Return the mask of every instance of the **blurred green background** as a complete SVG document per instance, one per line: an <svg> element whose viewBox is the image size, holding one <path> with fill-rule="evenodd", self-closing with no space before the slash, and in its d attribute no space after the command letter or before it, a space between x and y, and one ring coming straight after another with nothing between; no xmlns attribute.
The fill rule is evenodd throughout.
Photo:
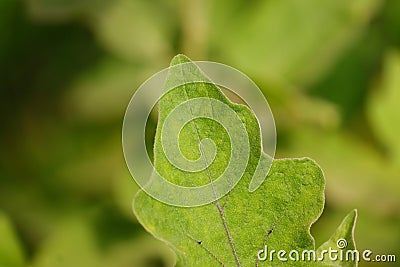
<svg viewBox="0 0 400 267"><path fill-rule="evenodd" d="M0 267L106 266L127 267L171 266L174 260L168 248L145 232L131 213L131 200L137 188L124 163L121 144L121 129L125 109L136 88L149 76L168 66L170 60L176 53L183 53L195 60L211 60L231 65L249 75L263 91L275 115L278 135L277 158L310 156L321 165L327 178L325 212L312 229L317 245L326 240L348 211L358 207L359 217L356 232L357 248L373 250L375 254L397 254L400 249L400 1L394 0L246 0L152 0L0 0L0 106L2 126L0 133ZM362 261L361 266L396 266L396 264L368 264Z"/></svg>

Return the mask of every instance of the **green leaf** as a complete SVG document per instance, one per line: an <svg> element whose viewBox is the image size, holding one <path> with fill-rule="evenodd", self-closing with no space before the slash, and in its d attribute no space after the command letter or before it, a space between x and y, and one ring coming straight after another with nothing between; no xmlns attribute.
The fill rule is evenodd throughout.
<svg viewBox="0 0 400 267"><path fill-rule="evenodd" d="M340 225L330 239L319 247L317 251L320 253L324 250L328 252L330 248L338 251L343 250L343 257L347 257L345 252L350 251L354 251L356 248L354 240L354 230L357 217L357 210L354 210L348 214L344 219ZM323 262L331 266L336 266L337 262L326 258ZM344 261L341 266L354 266L354 262L350 261ZM348 254L349 259L351 259L350 256L352 254ZM354 258L355 261L357 258Z"/></svg>
<svg viewBox="0 0 400 267"><path fill-rule="evenodd" d="M186 208L167 205L152 198L143 191L139 191L134 200L133 207L139 222L152 234L169 245L177 253L177 266L256 266L258 252L266 246L270 250L284 250L289 251L295 249L299 251L316 249L314 240L310 233L310 227L323 212L325 181L322 171L314 161L306 158L296 159L275 160L267 178L255 192L249 192L249 185L256 168L261 151L260 131L255 116L247 107L231 103L215 85L202 83L193 83L180 86L166 93L159 103L159 119L154 148L154 161L156 170L170 181L181 185L190 186L207 183L220 175L229 160L230 146L229 137L220 125L208 119L199 118L186 124L179 136L180 148L185 156L191 159L197 159L201 156L198 147L198 139L211 138L217 146L217 156L207 170L196 173L185 172L174 167L167 159L161 144L160 131L164 121L171 110L182 102L192 98L204 97L215 98L229 105L238 115L245 125L250 144L250 153L246 171L231 192L213 203L193 208ZM192 73L169 72L167 83L172 79L183 79L182 75L189 76L199 72L193 64ZM292 266L324 266L321 262L287 262ZM339 228L341 232L346 233L354 228L355 217L352 224L348 223ZM190 61L186 57L179 55L173 59L172 65ZM350 244L355 243L352 236L344 235ZM269 265L269 262L259 261L259 266ZM357 265L353 261L351 266Z"/></svg>
<svg viewBox="0 0 400 267"><path fill-rule="evenodd" d="M389 153L389 155L395 164L400 167L400 144L398 140L400 133L400 109L398 103L400 99L400 92L399 88L400 84L400 56L399 52L392 52L387 55L384 66L383 79L379 88L371 96L368 108L368 113L370 120L374 127L374 131Z"/></svg>
<svg viewBox="0 0 400 267"><path fill-rule="evenodd" d="M0 267L20 267L24 266L24 256L22 250L21 245L17 237L13 227L6 215L0 212Z"/></svg>

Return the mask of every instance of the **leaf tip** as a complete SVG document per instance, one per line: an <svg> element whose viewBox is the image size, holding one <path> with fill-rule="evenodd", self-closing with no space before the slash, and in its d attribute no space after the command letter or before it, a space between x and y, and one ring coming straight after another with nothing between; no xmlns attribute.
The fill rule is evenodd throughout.
<svg viewBox="0 0 400 267"><path fill-rule="evenodd" d="M353 224L356 222L358 214L358 210L356 209L354 209L348 213L344 220L347 221L351 222Z"/></svg>
<svg viewBox="0 0 400 267"><path fill-rule="evenodd" d="M191 60L186 56L182 54L177 54L179 55L174 56L172 60L171 61L170 66L172 66L184 63L191 62Z"/></svg>

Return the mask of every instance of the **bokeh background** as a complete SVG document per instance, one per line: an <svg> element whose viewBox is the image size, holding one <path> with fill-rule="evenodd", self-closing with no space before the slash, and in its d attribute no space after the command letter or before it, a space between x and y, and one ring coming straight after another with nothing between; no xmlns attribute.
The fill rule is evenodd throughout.
<svg viewBox="0 0 400 267"><path fill-rule="evenodd" d="M131 267L172 266L173 256L167 247L147 234L137 222L131 210L131 200L137 188L124 163L121 144L121 129L125 109L136 88L149 76L167 66L174 54L183 53L195 60L211 60L231 65L249 75L263 91L275 115L278 135L277 158L311 156L322 166L327 179L325 212L312 229L318 245L328 238L345 215L353 208L358 208L359 216L356 231L357 248L372 250L376 253L395 254L400 251L400 2L395 0L246 0L114 0L0 0L0 109L1 115L0 148L0 266L5 267L81 267L104 266ZM360 266L396 266L396 264L367 264L363 261Z"/></svg>

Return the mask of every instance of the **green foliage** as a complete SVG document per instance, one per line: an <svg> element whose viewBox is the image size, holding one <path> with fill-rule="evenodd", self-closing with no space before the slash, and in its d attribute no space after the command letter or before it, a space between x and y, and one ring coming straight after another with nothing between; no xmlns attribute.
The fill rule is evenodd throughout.
<svg viewBox="0 0 400 267"><path fill-rule="evenodd" d="M269 80L287 83L304 84L315 82L315 78L321 76L335 61L340 54L358 37L359 33L374 14L382 1L378 0L334 1L324 1L312 0L302 1L284 0L282 1L255 1L244 4L240 1L236 1L236 5L231 3L232 1L219 1L214 18L216 27L213 27L213 48L222 54L224 62L229 62L235 66L239 66L259 78L267 76Z"/></svg>
<svg viewBox="0 0 400 267"><path fill-rule="evenodd" d="M165 9L169 11L169 15L173 14L175 11L169 2L164 0L150 1L140 1L118 0L111 1L99 0L27 0L28 12L35 18L39 20L58 21L74 20L78 19L83 21L93 30L101 45L113 54L123 59L135 62L137 61L150 62L161 59L170 52L171 48L170 44L167 39L173 25L175 21L173 16L167 16Z"/></svg>
<svg viewBox="0 0 400 267"><path fill-rule="evenodd" d="M229 194L213 203L194 208L185 208L166 205L152 198L140 190L134 200L134 211L141 224L151 233L171 246L177 254L178 266L235 266L241 264L245 266L253 266L256 262L257 252L266 245L271 249L288 251L295 249L299 251L316 249L314 240L310 233L310 228L323 211L325 182L323 174L315 162L309 159L275 160L266 181L253 193L248 192L248 185L257 164L261 149L258 125L252 112L246 107L230 103L213 84L193 83L177 87L169 92L160 100L159 109L160 113L155 143L155 169L172 182L189 186L200 185L192 182L197 180L202 184L213 179L223 172L230 155L230 147L224 137L224 131L209 120L200 118L189 122L185 127L190 128L178 136L183 139L180 147L191 159L199 158L200 154L193 155L198 141L207 138L216 138L219 156L206 171L196 174L191 174L177 169L168 162L162 148L160 133L165 119L171 110L182 102L193 98L202 97L216 98L232 106L245 125L250 136L250 159L245 173L240 181ZM351 244L350 248L354 248L353 231L355 223L355 212L353 212L338 229L331 241L325 244L322 248L340 238L346 238ZM172 65L189 61L184 56L178 55L172 60ZM180 71L170 71L167 79L182 79ZM303 266L304 262L293 262L291 266ZM355 266L354 261L342 266Z"/></svg>
<svg viewBox="0 0 400 267"><path fill-rule="evenodd" d="M355 250L356 246L354 240L354 230L357 218L357 212L358 211L354 210L347 215L342 222L330 239L319 247L317 251L320 253L324 250L328 252L330 248L337 249L339 245L339 250L345 247L345 250L343 250L343 254L350 250ZM353 266L357 266L357 264L352 261L346 260L338 264L341 266L348 267ZM329 266L337 266L338 262L327 258L322 262ZM348 258L350 259L357 260L356 256L355 258Z"/></svg>
<svg viewBox="0 0 400 267"><path fill-rule="evenodd" d="M144 80L167 65L173 55L184 53L197 60L209 60L231 65L249 75L263 91L274 113L278 135L277 158L310 157L317 160L327 177L325 211L311 229L318 245L328 239L346 212L356 206L359 212L356 233L358 248L385 254L400 251L400 187L397 121L399 117L397 75L398 56L400 49L400 1L392 0L302 0L263 1L259 0L178 1L160 0L1 0L0 6L0 109L2 116L0 167L0 209L5 211L13 226L0 236L16 235L27 256L24 266L31 266L46 256L57 257L49 242L73 254L69 238L62 238L61 231L85 235L79 241L101 251L74 256L74 265L90 261L82 257L98 257L107 266L129 266L131 258L134 266L168 267L173 259L163 253L164 246L145 233L132 214L131 201L137 189L126 167L121 151L121 124L129 98ZM11 248L17 238L3 238L2 247ZM139 263L134 258L139 256L133 250L148 256ZM152 147L153 129L148 132L148 147ZM102 222L102 228L92 224L93 217ZM156 119L152 117L149 123L155 129ZM397 266L399 263L386 263L385 266ZM371 262L367 266L382 266Z"/></svg>
<svg viewBox="0 0 400 267"><path fill-rule="evenodd" d="M61 224L57 225L57 229L53 235L43 243L41 249L36 255L34 266L41 267L46 267L57 266L61 267L74 266L81 267L88 266L98 266L101 262L99 258L100 254L97 250L94 236L88 224L78 219L73 220L66 220Z"/></svg>
<svg viewBox="0 0 400 267"><path fill-rule="evenodd" d="M169 266L173 264L173 257L170 250L160 242L145 235L140 235L135 238L129 238L108 250L98 245L98 236L95 235L94 227L82 216L79 218L66 218L63 222L58 224L56 229L52 236L43 243L34 260L33 267L67 267L71 266L82 267L101 267L114 266L129 267L133 266L138 267L147 267L153 261L157 260ZM6 267L13 267L7 265Z"/></svg>
<svg viewBox="0 0 400 267"><path fill-rule="evenodd" d="M0 212L0 267L21 267L25 266L25 262L24 255L20 242L10 221L4 213Z"/></svg>
<svg viewBox="0 0 400 267"><path fill-rule="evenodd" d="M374 92L370 100L368 114L369 112L370 119L374 126L374 130L387 151L389 155L389 160L392 160L400 168L400 142L398 142L400 134L400 119L399 115L400 108L399 104L400 96L400 54L397 52L390 52L386 58L384 68L383 79L380 86L376 92Z"/></svg>

